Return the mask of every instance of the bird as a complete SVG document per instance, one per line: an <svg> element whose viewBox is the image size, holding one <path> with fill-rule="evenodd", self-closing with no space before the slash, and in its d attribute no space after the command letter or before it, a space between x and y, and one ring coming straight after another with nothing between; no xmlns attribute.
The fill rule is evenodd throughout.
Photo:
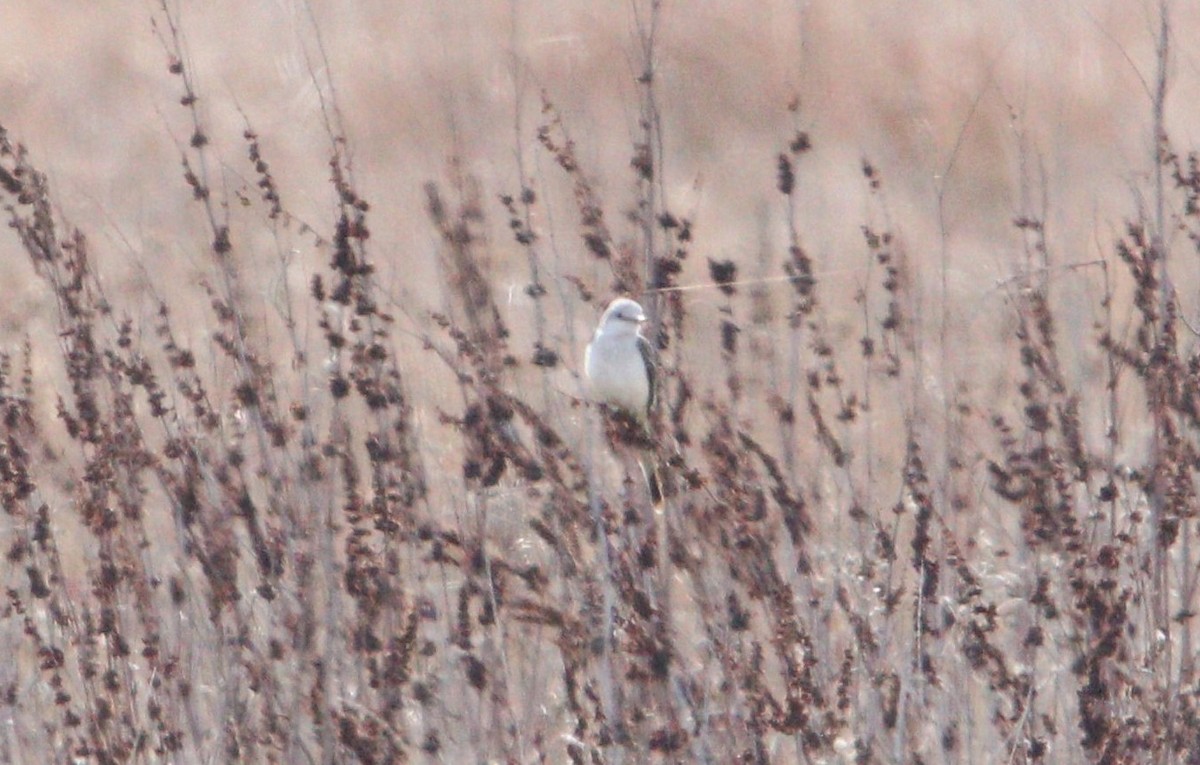
<svg viewBox="0 0 1200 765"><path fill-rule="evenodd" d="M652 346L640 331L647 318L642 306L632 299L621 297L612 301L603 312L592 338L585 351L584 368L591 396L596 401L626 413L649 435L649 422L656 395L656 366ZM646 477L652 500L657 505L663 500L654 469L644 456L638 460Z"/></svg>
<svg viewBox="0 0 1200 765"><path fill-rule="evenodd" d="M602 315L585 353L585 372L593 399L626 412L640 424L647 423L655 395L655 367L652 348L640 332L641 325L647 320L642 306L630 298L617 298L610 303Z"/></svg>

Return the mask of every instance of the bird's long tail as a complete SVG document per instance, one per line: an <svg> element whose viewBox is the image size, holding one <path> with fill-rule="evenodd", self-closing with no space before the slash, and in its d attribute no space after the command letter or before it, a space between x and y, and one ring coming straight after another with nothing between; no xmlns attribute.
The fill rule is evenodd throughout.
<svg viewBox="0 0 1200 765"><path fill-rule="evenodd" d="M657 467L652 456L640 456L638 462L646 482L653 505L656 509L662 507L663 503L663 497Z"/></svg>

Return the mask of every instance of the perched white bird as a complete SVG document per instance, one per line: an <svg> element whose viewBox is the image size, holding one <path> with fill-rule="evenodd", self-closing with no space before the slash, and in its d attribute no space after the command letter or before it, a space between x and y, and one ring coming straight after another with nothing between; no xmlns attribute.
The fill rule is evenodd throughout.
<svg viewBox="0 0 1200 765"><path fill-rule="evenodd" d="M646 321L646 316L639 303L627 298L616 298L605 310L585 353L585 370L592 397L597 401L623 410L643 424L647 422L654 396L655 368L650 344L640 333L640 325Z"/></svg>
<svg viewBox="0 0 1200 765"><path fill-rule="evenodd" d="M593 399L626 412L645 428L649 426L649 417L655 396L656 371L652 346L640 333L640 327L646 320L645 312L637 302L627 298L616 298L605 310L585 353L585 372ZM646 455L641 455L638 460L647 481L652 500L656 506L662 502L660 486L653 466Z"/></svg>

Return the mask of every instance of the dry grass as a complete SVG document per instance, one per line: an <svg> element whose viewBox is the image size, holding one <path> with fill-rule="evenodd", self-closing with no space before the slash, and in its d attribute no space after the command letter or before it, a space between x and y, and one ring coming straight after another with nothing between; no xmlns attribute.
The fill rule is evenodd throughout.
<svg viewBox="0 0 1200 765"><path fill-rule="evenodd" d="M137 101L114 76L60 95L96 110L102 132L40 130L54 98L38 88L2 94L14 107L0 134L0 197L9 220L7 352L0 354L0 522L5 599L0 611L0 761L27 762L1195 762L1200 756L1195 636L1200 389L1193 299L1200 226L1200 161L1190 152L1196 11L1099 3L1067 9L982 3L926 28L902 6L766 3L732 21L713 3L694 12L649 1L603 14L500 3L409 11L411 46L375 39L397 24L392 3L357 3L356 16L216 3L192 16L165 2L114 68L139 73L160 116L106 112ZM649 307L664 374L655 431L667 506L655 513L626 444L636 434L586 403L576 370L598 310L616 293L636 295ZM254 23L282 14L290 34L257 40Z"/></svg>

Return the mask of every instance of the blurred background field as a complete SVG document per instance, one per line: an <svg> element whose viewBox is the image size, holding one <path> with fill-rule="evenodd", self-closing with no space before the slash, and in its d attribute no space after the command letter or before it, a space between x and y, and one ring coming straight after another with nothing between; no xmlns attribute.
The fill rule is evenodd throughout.
<svg viewBox="0 0 1200 765"><path fill-rule="evenodd" d="M747 259L763 237L782 239L770 176L780 140L794 129L788 102L800 98L799 122L820 149L801 173L799 214L806 239L824 270L845 271L865 211L859 160L870 159L887 182L889 203L921 272L933 272L943 245L936 201L944 197L944 225L956 311L990 296L995 281L1012 275L1022 240L1009 221L1045 196L1050 244L1061 262L1089 259L1131 208L1153 157L1148 89L1154 82L1156 7L1142 3L762 3L745 8L710 2L696 8L668 8L661 23L659 101L665 132L665 180L673 209L694 216L704 256ZM232 189L244 178L241 107L259 132L291 213L317 221L330 202L315 191L327 175L320 99L310 71L326 72L312 30L320 28L363 191L376 210L373 232L385 268L402 264L432 279L422 182L443 177L451 156L492 195L516 186L516 141L534 168L549 176L535 137L542 91L563 113L587 170L617 206L628 200L630 139L636 130L637 49L632 9L588 3L323 3L310 9L287 2L227 3L183 4L180 14L210 134ZM127 252L188 274L188 229L196 219L186 194L169 193L179 185L177 142L189 135L146 6L113 2L69 9L25 4L5 10L2 97L8 130L26 143L53 180L65 214L106 248ZM1199 12L1183 2L1172 10L1177 36L1167 117L1171 137L1181 146L1193 145L1198 62L1188 43ZM515 244L496 236L498 274L514 281ZM9 301L5 324L24 323L37 298ZM20 258L9 257L4 267L20 278ZM113 258L113 270L138 258ZM514 109L525 130L516 136ZM135 281L117 272L118 285Z"/></svg>
<svg viewBox="0 0 1200 765"><path fill-rule="evenodd" d="M14 231L0 238L0 348L10 354L3 403L24 414L5 423L6 466L27 461L32 492L8 469L0 542L9 552L2 644L21 659L1 672L4 757L20 763L52 750L57 761L830 762L1184 762L1200 755L1191 624L1196 601L1193 382L1200 232L1186 154L1200 144L1200 5L1146 0L682 3L187 0L180 2L15 3L0 13L0 123L45 177L60 240L75 228L88 239L84 318L68 312L72 249L50 269ZM583 348L626 260L644 277L660 257L679 267L662 292L624 283L661 317L666 377L660 454L679 475L662 528L632 521L646 504L579 380ZM346 245L374 269L348 278L387 318L332 300L339 226L362 214L369 232ZM123 361L132 344L172 391L165 417ZM579 219L588 193L602 206L613 258L594 257ZM95 383L109 429L89 443L68 422ZM251 128L284 211L272 218L248 152ZM83 378L71 362L94 327L98 375ZM163 337L165 302L175 343L195 353L195 368L176 364ZM731 297L717 289L711 264L731 262L741 283ZM216 224L183 176L200 167ZM181 381L195 373L209 394L190 410ZM810 258L815 308L791 270ZM96 525L91 505L122 509L122 521ZM1165 141L1156 144L1155 101L1162 82ZM214 250L215 225L228 225L230 255ZM636 172L649 128L650 180ZM376 408L367 380L396 393ZM358 388L345 400L334 383L342 371ZM794 173L794 190L781 195L781 161ZM558 363L533 363L538 342ZM563 172L565 141L579 170ZM650 50L655 76L639 83Z"/></svg>

